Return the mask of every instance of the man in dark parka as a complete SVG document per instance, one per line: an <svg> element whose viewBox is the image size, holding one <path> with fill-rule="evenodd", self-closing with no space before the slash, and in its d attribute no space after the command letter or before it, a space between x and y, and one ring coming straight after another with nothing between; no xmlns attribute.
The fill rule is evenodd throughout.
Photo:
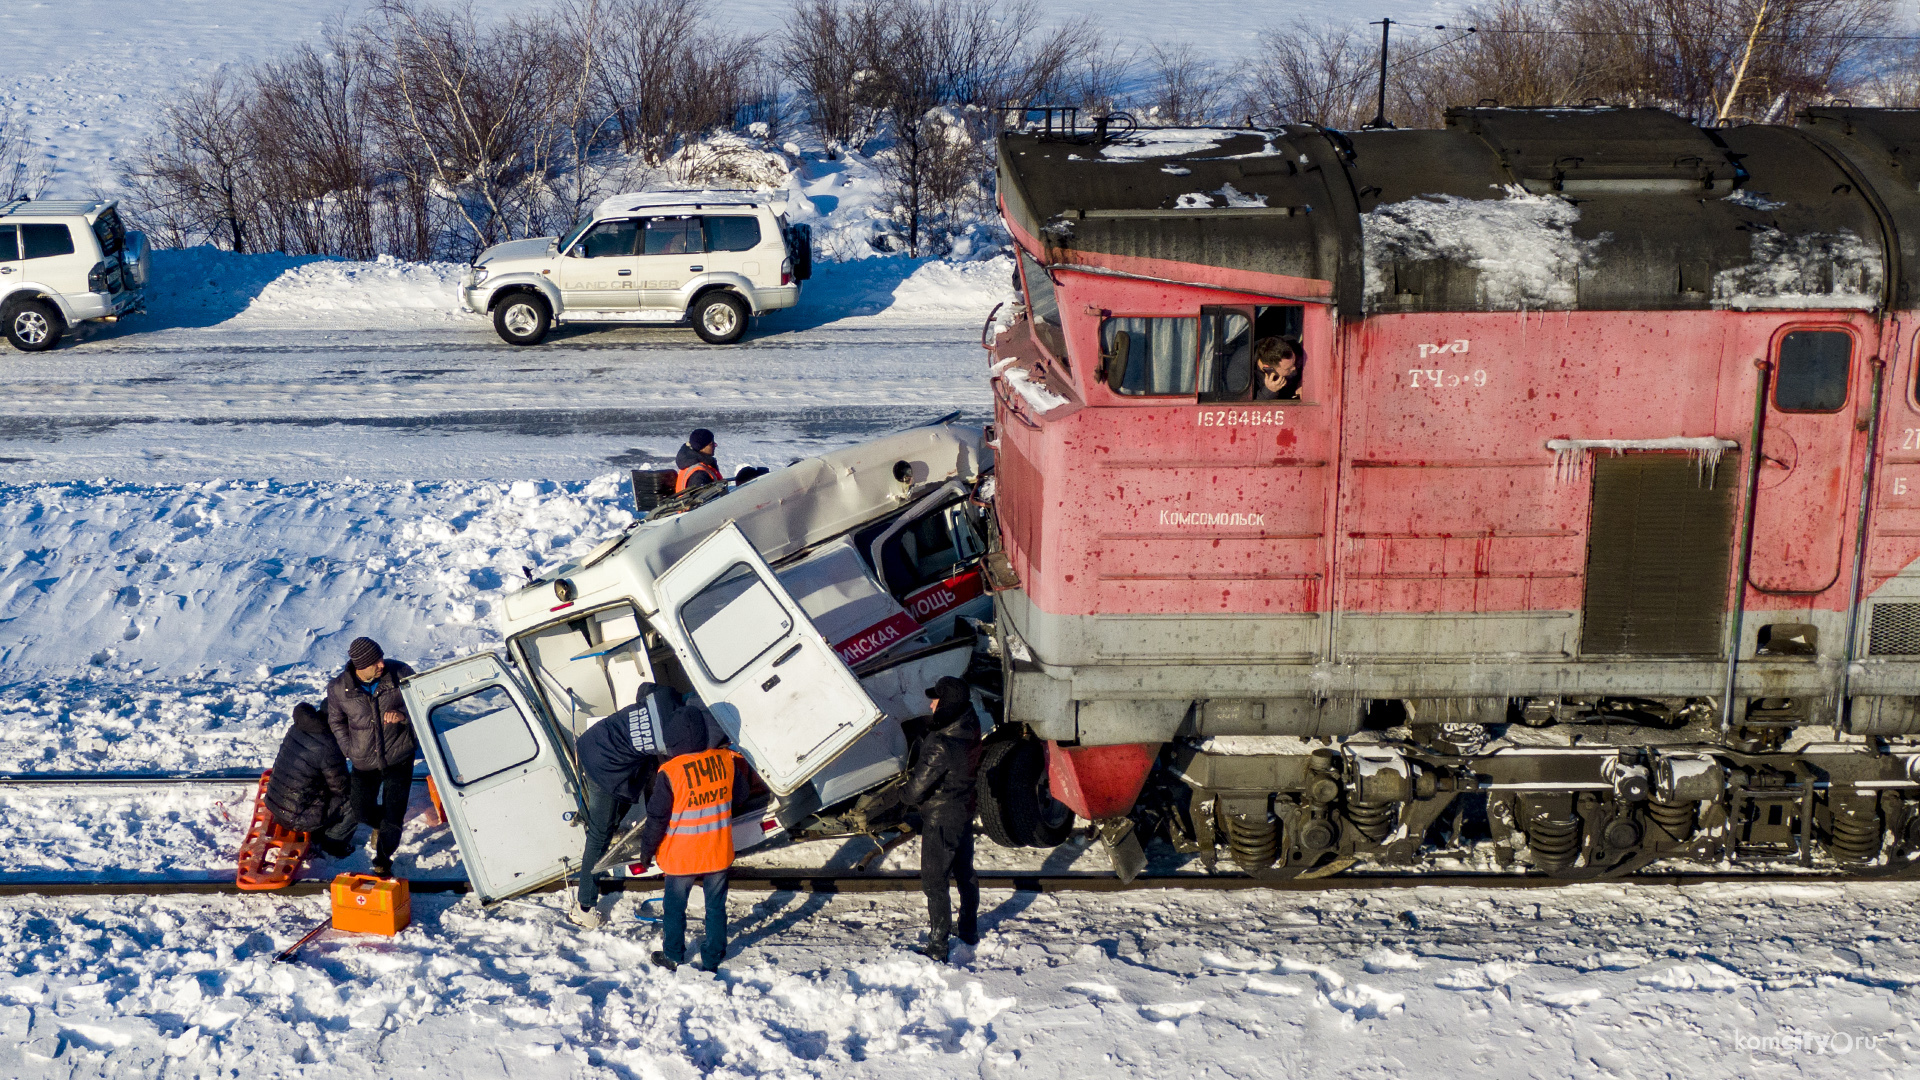
<svg viewBox="0 0 1920 1080"><path fill-rule="evenodd" d="M346 838L354 826L349 799L348 767L323 712L303 701L294 708L292 728L284 736L272 768L264 801L278 823L292 830L315 834L323 851L338 859L351 851Z"/></svg>
<svg viewBox="0 0 1920 1080"><path fill-rule="evenodd" d="M945 963L955 929L947 883L951 878L960 895L957 936L970 946L978 941L979 890L973 864L973 824L977 767L981 748L980 729L967 684L955 677L944 677L926 691L933 705L930 717L913 726L923 731L912 750L903 801L917 809L922 819L921 880L929 911L929 936L921 952Z"/></svg>

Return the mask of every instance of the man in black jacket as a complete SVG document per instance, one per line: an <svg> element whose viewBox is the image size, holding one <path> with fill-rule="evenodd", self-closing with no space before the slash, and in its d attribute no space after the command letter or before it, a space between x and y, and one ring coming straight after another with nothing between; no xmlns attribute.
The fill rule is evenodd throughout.
<svg viewBox="0 0 1920 1080"><path fill-rule="evenodd" d="M327 720L343 755L352 763L351 800L358 821L377 828L373 872L382 877L391 876L393 855L399 845L411 787L417 745L398 683L415 673L406 663L385 660L381 646L370 638L360 637L351 642L347 667L329 683L327 690ZM351 841L351 830L344 839Z"/></svg>
<svg viewBox="0 0 1920 1080"><path fill-rule="evenodd" d="M682 494L691 489L713 483L724 483L724 477L716 460L717 443L710 429L698 428L691 433L688 440L677 452L675 494Z"/></svg>
<svg viewBox="0 0 1920 1080"><path fill-rule="evenodd" d="M595 908L600 895L594 869L608 849L613 835L635 805L645 801L664 749L663 723L678 703L674 691L647 681L640 686L634 704L618 710L589 727L576 741L576 754L585 780L586 832L577 896L577 908L568 914L570 921L586 929L596 929L604 923L604 916Z"/></svg>
<svg viewBox="0 0 1920 1080"><path fill-rule="evenodd" d="M925 731L913 748L903 801L918 810L922 819L921 880L929 910L929 935L923 953L943 963L949 958L950 936L955 930L947 880L952 878L961 898L957 934L969 946L978 942L979 891L973 863L972 825L975 808L975 780L980 751L980 732L969 689L961 679L945 676L925 692L934 701L931 716L913 726Z"/></svg>
<svg viewBox="0 0 1920 1080"><path fill-rule="evenodd" d="M272 768L264 801L278 823L292 830L320 835L319 845L326 854L339 859L352 850L347 840L354 825L349 806L349 777L346 763L322 712L303 701L294 707L292 728L284 736Z"/></svg>

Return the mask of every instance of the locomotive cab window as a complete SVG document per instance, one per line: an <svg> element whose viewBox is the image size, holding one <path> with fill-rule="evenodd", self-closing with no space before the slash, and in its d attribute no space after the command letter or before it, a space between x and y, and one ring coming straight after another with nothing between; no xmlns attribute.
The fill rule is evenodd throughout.
<svg viewBox="0 0 1920 1080"><path fill-rule="evenodd" d="M1235 401L1298 401L1306 358L1300 344L1305 309L1297 306L1266 305L1257 307L1205 308L1202 312L1199 389L1200 402Z"/></svg>
<svg viewBox="0 0 1920 1080"><path fill-rule="evenodd" d="M1101 375L1115 393L1133 396L1192 396L1195 392L1196 356L1199 320L1189 317L1116 317L1103 320L1100 333L1102 361Z"/></svg>
<svg viewBox="0 0 1920 1080"><path fill-rule="evenodd" d="M1065 352L1063 327L1054 283L1045 268L1023 249L1019 254L1021 273L1025 283L1029 309L1035 333L1049 352L1064 362Z"/></svg>
<svg viewBox="0 0 1920 1080"><path fill-rule="evenodd" d="M1844 332L1831 330L1791 331L1781 339L1776 366L1774 400L1777 408L1785 412L1833 412L1843 407L1847 401L1852 336Z"/></svg>

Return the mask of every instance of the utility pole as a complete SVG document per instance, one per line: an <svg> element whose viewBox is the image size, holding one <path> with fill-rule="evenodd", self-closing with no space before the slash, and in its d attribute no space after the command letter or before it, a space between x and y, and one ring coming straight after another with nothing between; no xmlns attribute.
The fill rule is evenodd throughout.
<svg viewBox="0 0 1920 1080"><path fill-rule="evenodd" d="M1385 109L1387 88L1388 54L1390 28L1394 21L1389 18L1383 18L1379 23L1382 27L1382 32L1377 109L1375 117L1363 127L1370 129L1386 129L1394 127L1385 117Z"/></svg>

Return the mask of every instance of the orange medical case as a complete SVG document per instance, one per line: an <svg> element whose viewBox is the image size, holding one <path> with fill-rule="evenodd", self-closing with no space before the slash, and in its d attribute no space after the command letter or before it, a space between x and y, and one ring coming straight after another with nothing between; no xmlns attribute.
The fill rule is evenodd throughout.
<svg viewBox="0 0 1920 1080"><path fill-rule="evenodd" d="M410 924L410 895L407 881L359 874L342 873L331 884L332 925L337 930L393 936Z"/></svg>

